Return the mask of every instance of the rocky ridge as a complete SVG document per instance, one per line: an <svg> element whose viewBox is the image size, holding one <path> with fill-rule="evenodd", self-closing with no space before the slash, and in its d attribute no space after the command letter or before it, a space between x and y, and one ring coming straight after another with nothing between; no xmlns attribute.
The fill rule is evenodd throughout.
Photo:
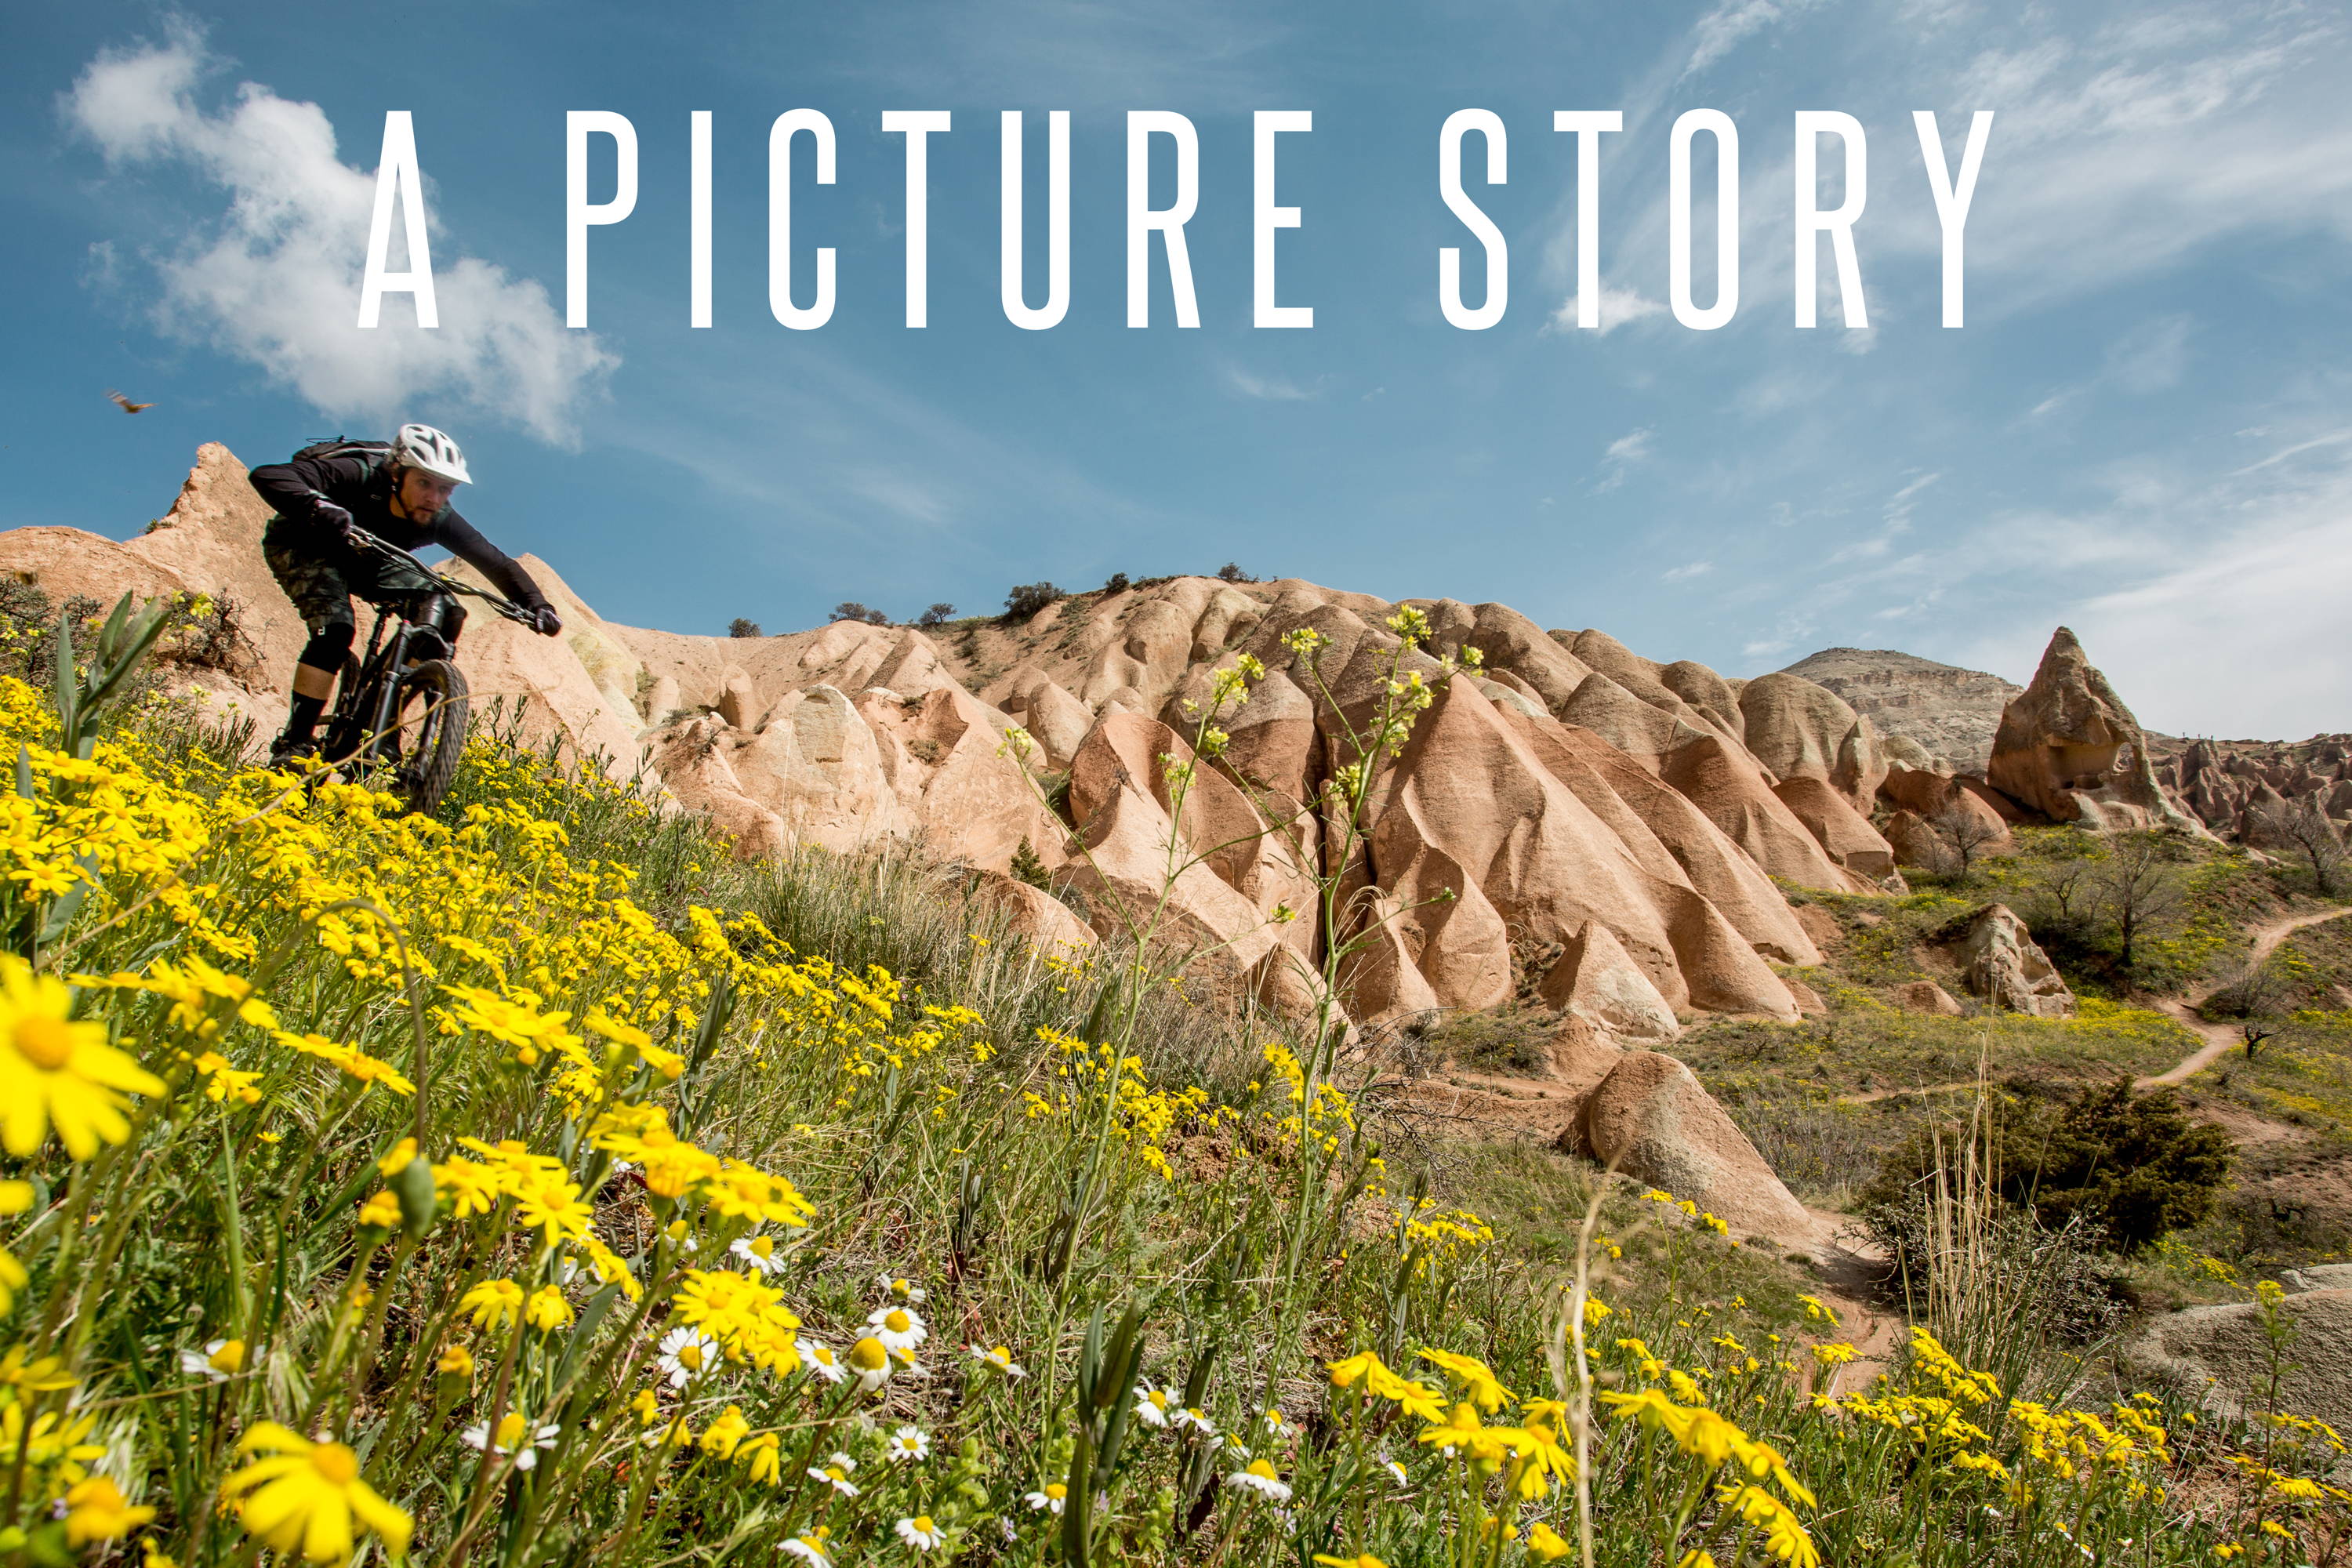
<svg viewBox="0 0 2352 1568"><path fill-rule="evenodd" d="M1896 650L1835 647L1821 650L1784 668L1783 673L1807 679L1835 692L1885 736L1913 742L1949 770L1981 774L1990 761L1993 739L2005 707L2023 689L1994 674L1939 663Z"/></svg>
<svg viewBox="0 0 2352 1568"><path fill-rule="evenodd" d="M1078 946L1116 933L1166 895L1160 937L1196 956L1187 984L1295 1012L1317 1001L1320 955L1367 927L1321 928L1316 879L1336 873L1360 909L1385 918L1342 973L1355 1021L1387 1027L1530 996L1553 1008L1576 1070L1553 1131L1649 1181L1683 1184L1736 1222L1771 1231L1802 1212L1685 1068L1651 1051L1705 1013L1791 1021L1821 1002L1791 971L1822 962L1815 933L1782 889L1899 890L1902 837L1966 816L1996 835L2020 820L2182 826L2129 712L2062 627L2032 685L2006 704L1988 754L1989 784L1880 728L1830 686L1788 671L1735 682L1696 662L1649 660L1598 629L1545 630L1504 605L1412 599L1430 633L1423 647L1401 651L1391 602L1309 584L1176 577L1064 598L1030 615L925 629L845 621L787 636L739 638L661 632L604 621L541 560L523 560L567 623L553 641L477 615L460 653L478 700L528 698L523 734L606 760L667 802L704 814L749 858L804 842L840 851L894 837L966 867L1034 941ZM231 453L208 444L162 522L129 542L53 527L0 533L0 569L56 596L205 592L234 605L230 656L179 679L209 701L249 707L274 728L303 630L259 558L267 510ZM1343 866L1324 801L1391 676L1429 682L1433 695L1368 800L1369 838ZM1999 1006L2062 1016L2073 1002L2013 916L1993 908L1954 942L1954 980ZM1196 758L1187 739L1216 679L1247 656L1266 669L1223 723L1222 755ZM1475 651L1484 667L1446 679L1438 660ZM2315 755L2280 775L2299 788L2320 776Z"/></svg>

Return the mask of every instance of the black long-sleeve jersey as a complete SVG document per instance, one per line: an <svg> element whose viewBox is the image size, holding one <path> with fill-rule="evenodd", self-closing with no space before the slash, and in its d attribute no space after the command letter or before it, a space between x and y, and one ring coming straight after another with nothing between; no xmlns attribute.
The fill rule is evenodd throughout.
<svg viewBox="0 0 2352 1568"><path fill-rule="evenodd" d="M315 521L313 507L321 499L348 510L359 528L412 552L429 545L440 545L478 569L512 602L529 610L545 606L548 601L520 564L489 542L452 507L446 507L428 523L419 524L392 511L393 479L383 454L364 452L298 458L251 470L251 485L300 536L314 535L324 548L334 536Z"/></svg>

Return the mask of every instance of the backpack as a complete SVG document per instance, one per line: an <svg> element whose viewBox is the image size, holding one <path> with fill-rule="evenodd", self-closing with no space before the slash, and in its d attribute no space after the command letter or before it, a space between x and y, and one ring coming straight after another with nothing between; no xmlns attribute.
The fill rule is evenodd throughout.
<svg viewBox="0 0 2352 1568"><path fill-rule="evenodd" d="M392 444L383 441L350 439L340 437L318 440L296 451L289 460L359 456L368 458L371 472L379 468L393 450Z"/></svg>

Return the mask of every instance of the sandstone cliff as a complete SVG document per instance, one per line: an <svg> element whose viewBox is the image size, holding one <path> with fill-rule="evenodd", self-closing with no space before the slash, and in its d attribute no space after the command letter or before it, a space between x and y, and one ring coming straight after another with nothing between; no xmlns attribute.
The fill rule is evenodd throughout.
<svg viewBox="0 0 2352 1568"><path fill-rule="evenodd" d="M1855 681L1863 704L1790 671L1735 683L1692 661L1651 661L1598 629L1545 630L1503 605L1416 599L1431 635L1398 668L1436 684L1407 742L1380 766L1360 845L1342 866L1327 791L1398 656L1390 602L1294 580L1252 584L1181 576L1064 598L1019 621L984 617L927 630L845 621L788 636L730 639L607 623L542 562L525 560L567 621L551 642L478 613L461 647L477 698L528 698L524 735L597 754L665 800L707 815L750 856L803 842L845 850L880 837L914 838L973 868L1037 931L1066 937L1075 926L1005 876L1025 842L1069 910L1108 935L1180 865L1162 929L1204 954L1197 974L1215 990L1296 1007L1312 1000L1318 957L1375 914L1391 916L1346 975L1356 1016L1379 1022L1535 994L1612 1037L1663 1040L1701 1011L1796 1018L1801 997L1775 968L1821 958L1781 888L1861 891L1888 886L1920 823L1957 805L1998 828L2037 814L2112 826L2175 820L2130 714L2063 629L2033 686L2009 704L1992 760L1995 787L1953 772L1864 711L1908 712L1885 686ZM301 630L257 553L266 510L233 455L208 444L169 515L144 538L121 543L67 529L22 529L0 536L0 567L59 596L189 590L227 595L247 653L189 682L276 722ZM1182 795L1171 786L1213 675L1248 655L1267 670L1223 722L1231 740ZM1313 890L1325 873L1362 896L1346 931L1321 930ZM2273 770L2294 789L2342 779L2341 748ZM1912 691L1946 685L1976 703L1982 677L1911 659ZM1473 650L1485 667L1444 681L1436 659ZM1311 662L1289 645L1305 629L1325 645ZM1026 772L1009 732L1030 738ZM1873 825L1891 813L1901 844Z"/></svg>

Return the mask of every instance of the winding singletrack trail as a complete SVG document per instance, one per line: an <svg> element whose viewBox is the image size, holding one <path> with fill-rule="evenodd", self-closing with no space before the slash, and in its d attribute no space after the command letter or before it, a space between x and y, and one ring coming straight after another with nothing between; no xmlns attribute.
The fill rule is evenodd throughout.
<svg viewBox="0 0 2352 1568"><path fill-rule="evenodd" d="M2160 1009L2202 1037L2209 1043L2166 1072L2137 1080L2135 1087L2144 1089L2181 1084L2242 1043L2242 1036L2229 1026L2206 1022L2195 1011L2219 986L2219 982L2179 998L2157 1003ZM2256 930L2247 968L2261 964L2294 931L2352 914L2352 908L2338 908L2283 918Z"/></svg>
<svg viewBox="0 0 2352 1568"><path fill-rule="evenodd" d="M2134 1087L2142 1089L2181 1084L2242 1043L2242 1036L2230 1026L2203 1020L2196 1011L2221 984L2220 981L2176 998L2155 1001L2155 1006L2195 1033L2207 1043L2162 1073L2136 1079ZM2352 914L2352 906L2287 916L2255 929L2247 967L2262 963L2294 931ZM1910 1095L1924 1096L1972 1089L1978 1080L1969 1079L1932 1085L1890 1088L1839 1097L1838 1103L1859 1105Z"/></svg>

